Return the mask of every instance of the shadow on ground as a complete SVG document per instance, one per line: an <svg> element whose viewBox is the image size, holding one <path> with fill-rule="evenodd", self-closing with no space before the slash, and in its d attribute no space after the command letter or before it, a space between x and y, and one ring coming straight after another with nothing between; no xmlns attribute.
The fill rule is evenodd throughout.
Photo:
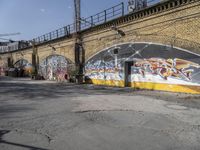
<svg viewBox="0 0 200 150"><path fill-rule="evenodd" d="M57 100L60 98L64 98L66 99L76 97L86 97L92 95L126 95L134 97L135 96L144 96L156 99L158 99L180 103L185 106L195 108L200 108L200 96L198 95L184 94L164 92L155 91L139 90L135 90L131 88L121 88L113 87L97 86L84 84L82 85L67 83L62 84L53 82L49 83L44 81L32 81L29 79L23 79L7 78L0 81L0 99L1 103L5 102L4 107L0 108L0 115L8 112L13 113L21 111L31 110L28 105L17 107L13 105L7 104L6 94L13 98L13 100L17 99L21 101L25 101L25 103L32 101L40 102L44 101L49 101L50 99ZM11 82L16 81L18 82Z"/></svg>
<svg viewBox="0 0 200 150"><path fill-rule="evenodd" d="M18 143L11 142L4 140L3 141L3 137L4 135L9 133L11 131L7 130L0 130L0 144L3 144L16 147L26 148L30 150L49 150L47 149L41 148L28 145L26 145Z"/></svg>
<svg viewBox="0 0 200 150"><path fill-rule="evenodd" d="M34 100L32 99L48 100L48 98L56 98L64 96L70 97L83 96L93 95L120 94L124 94L129 92L133 92L133 89L114 88L110 89L107 88L102 86L98 87L96 87L88 85L66 84L56 83L33 84L19 83L8 83L0 82L0 93L1 95L6 93L7 94L11 96L15 96L20 98L21 99L25 99Z"/></svg>

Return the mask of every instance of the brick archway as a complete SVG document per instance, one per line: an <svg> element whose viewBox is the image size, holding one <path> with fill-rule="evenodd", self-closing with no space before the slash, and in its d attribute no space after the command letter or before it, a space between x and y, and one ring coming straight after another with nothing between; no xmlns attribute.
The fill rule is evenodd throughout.
<svg viewBox="0 0 200 150"><path fill-rule="evenodd" d="M115 86L130 86L136 88L141 88L157 90L162 90L178 92L200 93L200 76L199 78L200 70L200 55L192 52L188 50L179 48L174 46L154 43L144 42L136 42L134 43L125 43L112 46L102 50L98 52L87 60L85 67L85 74L89 82L96 84L110 85Z"/></svg>
<svg viewBox="0 0 200 150"><path fill-rule="evenodd" d="M59 78L60 76L64 77L64 75L67 76L69 76L70 72L74 69L74 64L68 59L64 56L56 54L53 54L48 56L41 61L40 60L39 69L39 74L40 74L46 79L51 80L55 80Z"/></svg>

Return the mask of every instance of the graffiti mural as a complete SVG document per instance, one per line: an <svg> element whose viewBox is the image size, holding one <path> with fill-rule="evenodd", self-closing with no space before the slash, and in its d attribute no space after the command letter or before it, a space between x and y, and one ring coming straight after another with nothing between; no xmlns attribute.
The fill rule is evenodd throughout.
<svg viewBox="0 0 200 150"><path fill-rule="evenodd" d="M128 43L126 44L118 45L104 50L100 52L88 60L85 66L85 72L87 79L93 83L110 85L119 86L123 86L127 85L132 87L152 89L163 90L173 91L178 91L180 86L183 92L200 93L200 55L192 53L186 50L181 49L170 46L150 43ZM128 82L127 84L124 82Z"/></svg>
<svg viewBox="0 0 200 150"><path fill-rule="evenodd" d="M169 59L155 58L151 58L149 59L139 59L134 63L134 67L137 68L138 68L140 74L144 77L146 72L150 72L153 75L158 75L164 79L166 80L170 77L175 77L181 79L192 80L192 74L194 71L194 69L190 69L193 67L196 68L200 68L200 65L196 63L190 62L192 61L188 61L181 59L176 58L174 59Z"/></svg>
<svg viewBox="0 0 200 150"><path fill-rule="evenodd" d="M57 80L62 81L68 79L69 66L70 64L68 60L63 56L59 55L52 55L48 57L40 63L39 70L39 74L41 74L45 79L50 80Z"/></svg>

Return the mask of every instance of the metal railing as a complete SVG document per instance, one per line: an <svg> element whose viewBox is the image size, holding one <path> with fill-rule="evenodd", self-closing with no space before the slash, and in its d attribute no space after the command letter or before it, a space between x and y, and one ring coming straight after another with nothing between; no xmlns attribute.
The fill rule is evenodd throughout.
<svg viewBox="0 0 200 150"><path fill-rule="evenodd" d="M33 41L37 44L43 43L49 41L63 37L68 36L72 33L74 32L74 24L70 24L72 25L68 25L64 27L51 32L38 37L33 39Z"/></svg>
<svg viewBox="0 0 200 150"><path fill-rule="evenodd" d="M80 18L81 27L81 31L95 26L99 25L117 18L125 15L128 12L125 12L125 7L123 2L103 11L92 16L85 18ZM52 40L58 39L60 38L69 36L76 32L75 27L75 23L74 23L72 24L71 24L56 30L38 37L32 40L35 44L36 45L51 41ZM7 47L3 46L2 49L0 45L0 53L11 52L9 51L14 51L26 48L31 46L32 43L30 41L30 44L24 45L19 44L17 50L15 46L14 48L10 46ZM172 3L175 5L176 3L181 5L183 3L188 3L192 1L197 1L195 0L173 0L175 1L169 0L167 4L166 4L168 9L168 5ZM155 1L156 0L148 0L148 3L151 3ZM154 11L155 7L154 9L153 7L151 11Z"/></svg>
<svg viewBox="0 0 200 150"><path fill-rule="evenodd" d="M120 17L124 15L124 4L123 2L121 3L103 11L99 13L84 19L80 18L81 26L81 30L82 30L98 25L106 22L116 18ZM71 24L51 32L38 37L30 41L33 41L36 45L40 44L53 40L60 38L69 36L74 33L76 32L75 29L75 24ZM18 45L18 46L17 50L16 47L14 48L7 46L9 47L4 47L0 48L0 53L19 50L25 48L30 47L32 43L29 43L31 44L25 46L23 45Z"/></svg>
<svg viewBox="0 0 200 150"><path fill-rule="evenodd" d="M97 25L104 23L108 21L124 15L124 3L121 3L117 5L103 11L99 13L84 19L82 18L80 18L81 26L81 30L83 30L94 26ZM33 40L34 42L38 44L53 40L59 38L63 37L68 36L75 32L75 24L71 24L64 27L46 34L45 34L34 39Z"/></svg>
<svg viewBox="0 0 200 150"><path fill-rule="evenodd" d="M81 30L83 30L94 26L97 25L101 24L116 18L120 17L124 15L124 4L123 2L119 4L112 7L101 12L87 18L83 19L83 18L79 21L81 21Z"/></svg>

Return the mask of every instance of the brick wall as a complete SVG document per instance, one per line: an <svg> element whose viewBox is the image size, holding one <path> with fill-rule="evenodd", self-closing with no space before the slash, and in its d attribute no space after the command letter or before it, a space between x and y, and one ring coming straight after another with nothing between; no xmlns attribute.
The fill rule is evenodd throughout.
<svg viewBox="0 0 200 150"><path fill-rule="evenodd" d="M149 42L158 43L175 46L189 50L196 53L200 53L200 18L199 20L200 12L200 0L187 0L186 3L182 0L170 0L160 4L140 11L133 14L129 14L125 16L94 27L81 32L81 36L84 50L85 50L85 60L87 61L90 57L94 55L98 52L106 48L120 43L133 42ZM50 55L54 54L63 55L72 62L74 62L75 53L74 52L75 39L73 36L69 38L59 39L54 41L46 43L36 46L38 51L39 61L41 61ZM2 59L0 60L6 62L8 57L12 57L13 63L22 58L26 59L31 63L33 48L25 49L20 51L7 54L1 54ZM126 34L122 38L117 32L110 29L113 25ZM52 52L52 48L48 46L49 44L57 49L55 52Z"/></svg>

